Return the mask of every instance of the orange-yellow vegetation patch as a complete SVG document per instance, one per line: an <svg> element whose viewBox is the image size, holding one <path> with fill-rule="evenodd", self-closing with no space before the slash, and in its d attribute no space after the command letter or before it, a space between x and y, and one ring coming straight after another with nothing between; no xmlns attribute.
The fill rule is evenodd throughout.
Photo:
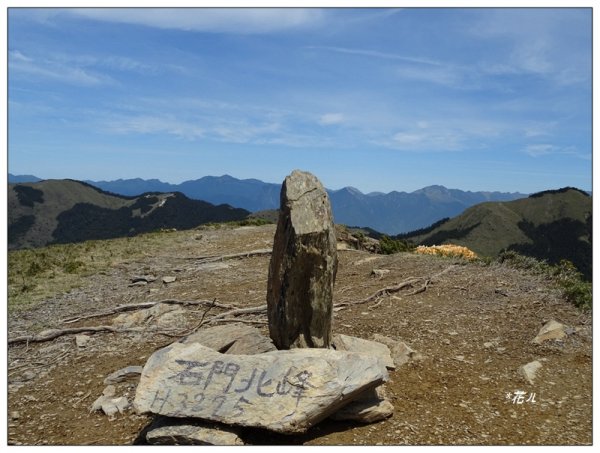
<svg viewBox="0 0 600 453"><path fill-rule="evenodd" d="M461 257L469 260L473 260L478 258L476 254L471 250L466 247L456 245L449 244L445 245L423 246L418 246L415 250L416 253L421 254L437 255L451 257Z"/></svg>

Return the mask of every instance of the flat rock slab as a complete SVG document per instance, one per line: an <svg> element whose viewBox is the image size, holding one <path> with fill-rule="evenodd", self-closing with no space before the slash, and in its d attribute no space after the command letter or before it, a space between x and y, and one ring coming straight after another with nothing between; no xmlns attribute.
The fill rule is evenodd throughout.
<svg viewBox="0 0 600 453"><path fill-rule="evenodd" d="M216 326L200 330L178 341L185 344L198 343L221 353L238 354L256 354L276 350L276 349L271 339L261 334L257 328L241 323Z"/></svg>
<svg viewBox="0 0 600 453"><path fill-rule="evenodd" d="M379 342L367 340L356 337L341 334L337 334L333 338L332 344L337 351L347 351L361 353L371 355L380 359L385 366L389 369L395 369L395 365L391 355L389 347Z"/></svg>
<svg viewBox="0 0 600 453"><path fill-rule="evenodd" d="M271 352L254 355L231 355L218 353L197 343L186 344L175 343L155 352L146 363L135 395L134 406L138 413L153 413L173 417L191 417L228 424L263 428L282 433L300 433L332 414L364 392L379 385L388 379L387 371L378 358L362 354L320 349L297 349Z"/></svg>
<svg viewBox="0 0 600 453"><path fill-rule="evenodd" d="M118 370L112 373L103 380L106 385L119 383L131 379L137 379L140 377L143 367L141 366L129 366Z"/></svg>
<svg viewBox="0 0 600 453"><path fill-rule="evenodd" d="M364 423L374 423L390 417L393 415L394 408L391 402L387 398L382 385L378 387L367 391L332 415L331 419L340 421L349 420Z"/></svg>
<svg viewBox="0 0 600 453"><path fill-rule="evenodd" d="M217 426L193 420L182 420L163 417L158 417L146 433L146 440L149 444L158 445L203 445L230 446L245 445L235 429L225 426Z"/></svg>

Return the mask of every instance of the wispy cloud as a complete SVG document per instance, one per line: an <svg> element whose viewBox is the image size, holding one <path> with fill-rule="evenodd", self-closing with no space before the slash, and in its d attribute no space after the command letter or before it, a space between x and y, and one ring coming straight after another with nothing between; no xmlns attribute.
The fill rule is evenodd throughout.
<svg viewBox="0 0 600 453"><path fill-rule="evenodd" d="M18 50L11 50L9 53L9 71L14 71L30 75L54 80L65 83L86 86L92 86L115 83L114 79L106 75L85 69L77 65L72 65L49 59L36 59L24 54Z"/></svg>
<svg viewBox="0 0 600 453"><path fill-rule="evenodd" d="M530 156L535 158L550 155L567 155L586 160L591 160L591 153L584 153L572 146L565 147L547 143L540 143L538 144L531 144L526 146L523 151Z"/></svg>
<svg viewBox="0 0 600 453"><path fill-rule="evenodd" d="M345 117L344 114L340 113L326 113L319 118L319 124L327 126L328 125L332 125L341 124L345 121Z"/></svg>
<svg viewBox="0 0 600 453"><path fill-rule="evenodd" d="M301 29L314 26L323 20L324 12L318 9L286 8L174 8L170 9L160 8L119 8L115 9L93 8L67 10L69 14L76 16L99 21L133 24L164 29L220 33L253 34L270 33L293 29Z"/></svg>
<svg viewBox="0 0 600 453"><path fill-rule="evenodd" d="M399 60L412 63L416 63L431 66L443 66L444 63L426 58L422 58L392 53L382 52L375 50L352 48L328 46L306 46L307 49L323 50L327 51L340 53L361 56L390 60Z"/></svg>

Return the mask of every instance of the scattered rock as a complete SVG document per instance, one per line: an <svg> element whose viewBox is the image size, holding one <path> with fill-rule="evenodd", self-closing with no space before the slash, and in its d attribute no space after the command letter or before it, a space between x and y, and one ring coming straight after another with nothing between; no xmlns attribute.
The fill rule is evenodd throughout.
<svg viewBox="0 0 600 453"><path fill-rule="evenodd" d="M178 279L176 277L172 276L165 276L162 278L162 282L165 284L169 284L174 282Z"/></svg>
<svg viewBox="0 0 600 453"><path fill-rule="evenodd" d="M133 284L141 282L149 283L154 282L157 278L156 276L152 275L144 275L140 276L134 276L130 279Z"/></svg>
<svg viewBox="0 0 600 453"><path fill-rule="evenodd" d="M536 373L542 366L541 362L537 360L534 361L520 367L518 371L520 375L521 375L527 380L529 384L533 384L534 379L536 378Z"/></svg>
<svg viewBox="0 0 600 453"><path fill-rule="evenodd" d="M394 408L392 403L386 397L383 385L363 393L355 400L351 402L335 413L329 418L340 421L345 420L357 421L363 423L372 423L383 420L393 415Z"/></svg>
<svg viewBox="0 0 600 453"><path fill-rule="evenodd" d="M301 348L254 355L224 355L196 343L187 344L175 343L155 352L146 363L136 393L134 405L138 413L153 413L173 417L192 417L235 425L258 427L284 433L294 433L303 432L321 420L329 416L364 392L379 385L388 379L387 372L377 357L361 354L322 349Z"/></svg>
<svg viewBox="0 0 600 453"><path fill-rule="evenodd" d="M10 416L11 419L14 420L18 420L20 417L20 412L18 411L11 411Z"/></svg>
<svg viewBox="0 0 600 453"><path fill-rule="evenodd" d="M105 387L101 396L95 400L90 409L91 412L101 410L110 417L113 417L117 412L122 413L129 407L129 403L126 397L123 396L119 397L115 397L116 391L116 387L113 385L109 385Z"/></svg>
<svg viewBox="0 0 600 453"><path fill-rule="evenodd" d="M168 304L157 304L149 308L132 312L127 312L119 314L113 321L112 324L119 327L129 327L147 324L153 320L157 320L164 316L167 313L177 311L178 316L182 315L186 312L179 307Z"/></svg>
<svg viewBox="0 0 600 453"><path fill-rule="evenodd" d="M371 338L375 341L385 345L389 348L394 365L398 367L410 361L420 361L425 358L418 352L414 350L405 343L379 334L374 334Z"/></svg>
<svg viewBox="0 0 600 453"><path fill-rule="evenodd" d="M386 275L390 273L390 270L384 269L373 269L370 275L373 277L381 279L382 278Z"/></svg>
<svg viewBox="0 0 600 453"><path fill-rule="evenodd" d="M333 338L332 344L335 349L339 351L345 351L362 353L374 356L380 359L385 367L389 369L395 369L395 364L391 356L390 349L384 344L374 341L367 340L351 336L341 334L337 334Z"/></svg>
<svg viewBox="0 0 600 453"><path fill-rule="evenodd" d="M296 170L284 180L281 191L279 216L269 269L267 297L269 327L270 335L278 349L301 348L329 348L331 341L331 329L333 309L333 288L338 265L335 230L329 199L327 193L318 179L309 173Z"/></svg>
<svg viewBox="0 0 600 453"><path fill-rule="evenodd" d="M498 346L498 343L493 341L491 342L487 342L483 343L484 350L485 349L490 349Z"/></svg>
<svg viewBox="0 0 600 453"><path fill-rule="evenodd" d="M133 283L131 283L127 286L130 287L134 287L145 286L149 283L145 281L137 281Z"/></svg>
<svg viewBox="0 0 600 453"><path fill-rule="evenodd" d="M238 430L224 425L217 426L213 424L187 420L183 421L176 419L165 417L157 417L149 429L146 435L146 439L149 444L158 445L204 445L229 446L244 445L243 441L240 439Z"/></svg>
<svg viewBox="0 0 600 453"><path fill-rule="evenodd" d="M566 326L554 320L551 320L543 326L536 337L531 341L536 344L540 344L545 341L550 340L557 340L566 337Z"/></svg>
<svg viewBox="0 0 600 453"><path fill-rule="evenodd" d="M87 335L76 335L75 338L76 346L80 348L84 348L87 345L91 338Z"/></svg>
<svg viewBox="0 0 600 453"><path fill-rule="evenodd" d="M128 366L112 373L104 379L104 385L120 383L129 379L137 379L140 377L143 367L141 366Z"/></svg>

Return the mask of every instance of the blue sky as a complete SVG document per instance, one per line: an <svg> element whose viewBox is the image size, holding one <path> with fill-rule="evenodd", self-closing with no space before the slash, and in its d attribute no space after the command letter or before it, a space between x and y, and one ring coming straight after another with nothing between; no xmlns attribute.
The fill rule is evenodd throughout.
<svg viewBox="0 0 600 453"><path fill-rule="evenodd" d="M42 177L102 180L139 177L177 183L211 174L279 182L295 168L311 171L330 189L353 186L364 192L412 191L434 183L460 189L531 192L567 186L592 189L592 28L590 8L320 9L9 9L8 13L8 172Z"/></svg>

